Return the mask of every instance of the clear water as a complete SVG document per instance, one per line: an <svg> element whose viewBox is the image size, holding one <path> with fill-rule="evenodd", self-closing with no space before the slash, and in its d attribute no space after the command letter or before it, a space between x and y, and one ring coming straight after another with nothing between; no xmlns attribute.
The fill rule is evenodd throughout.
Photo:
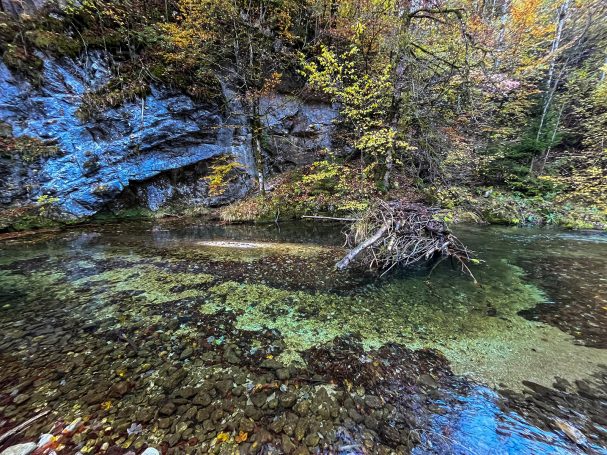
<svg viewBox="0 0 607 455"><path fill-rule="evenodd" d="M57 436L48 446L66 453L139 453L148 445L170 453L296 452L351 453L607 453L604 408L607 391L607 238L605 234L465 226L457 227L458 236L484 261L472 269L480 286L444 263L431 273L423 267L379 280L361 270L338 274L332 266L342 253L340 226L320 224L256 226L187 225L135 223L96 226L2 241L0 248L0 360L0 435L43 410L51 411L2 445L34 440L47 431ZM79 417L81 421L63 435L64 427ZM522 381L539 385L533 394ZM562 391L552 388L558 376ZM538 394L541 385L553 391Z"/></svg>

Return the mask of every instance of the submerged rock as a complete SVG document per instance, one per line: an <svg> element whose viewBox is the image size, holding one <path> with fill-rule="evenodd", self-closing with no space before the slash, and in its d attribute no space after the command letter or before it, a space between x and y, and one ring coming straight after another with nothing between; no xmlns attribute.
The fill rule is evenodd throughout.
<svg viewBox="0 0 607 455"><path fill-rule="evenodd" d="M2 451L0 455L28 455L34 451L37 447L36 443L31 442L29 443L25 443L12 446Z"/></svg>

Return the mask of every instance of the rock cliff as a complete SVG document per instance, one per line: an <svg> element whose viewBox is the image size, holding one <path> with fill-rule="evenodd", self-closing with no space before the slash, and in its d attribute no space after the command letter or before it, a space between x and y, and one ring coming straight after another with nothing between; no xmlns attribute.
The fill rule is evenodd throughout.
<svg viewBox="0 0 607 455"><path fill-rule="evenodd" d="M224 103L200 103L177 91L153 85L145 98L116 107L103 109L92 118L84 118L78 111L84 95L100 88L111 79L110 63L103 53L87 53L76 59L51 57L43 54L42 84L36 86L0 63L0 133L14 138L30 138L57 149L57 153L28 160L20 154L0 153L0 208L34 204L43 195L55 201L61 213L72 218L89 216L107 208L134 204L156 211L168 204L213 206L223 204L242 197L255 186L256 166L250 144L251 139L248 119L245 110L234 93L224 86ZM261 105L267 140L265 153L270 171L279 172L291 166L312 162L320 149L330 146L332 124L337 112L329 106L316 103L305 103L295 97L277 94L263 99ZM204 176L208 174L210 161L220 155L230 155L243 167L221 196L211 196Z"/></svg>

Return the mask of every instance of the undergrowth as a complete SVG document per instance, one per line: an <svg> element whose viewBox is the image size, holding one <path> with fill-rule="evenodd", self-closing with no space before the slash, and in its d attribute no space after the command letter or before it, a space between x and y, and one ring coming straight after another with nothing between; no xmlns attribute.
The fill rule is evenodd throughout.
<svg viewBox="0 0 607 455"><path fill-rule="evenodd" d="M573 193L555 193L529 197L518 193L501 189L485 188L469 188L457 186L447 188L433 187L427 188L427 195L433 203L445 209L441 216L448 222L487 222L493 224L524 226L535 225L561 226L570 229L607 229L607 211L601 207L576 200Z"/></svg>
<svg viewBox="0 0 607 455"><path fill-rule="evenodd" d="M220 209L220 218L227 222L263 222L301 218L305 215L320 215L343 216L366 209L371 200L380 193L373 181L366 179L361 179L356 170L344 165L332 163L326 160L317 162L304 168L291 171L274 178L268 185L271 189L263 195L254 195Z"/></svg>

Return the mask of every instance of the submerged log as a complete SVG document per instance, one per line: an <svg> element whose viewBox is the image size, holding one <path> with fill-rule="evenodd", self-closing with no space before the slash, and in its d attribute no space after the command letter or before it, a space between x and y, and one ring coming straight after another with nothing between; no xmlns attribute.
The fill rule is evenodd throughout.
<svg viewBox="0 0 607 455"><path fill-rule="evenodd" d="M448 258L455 260L468 275L475 279L467 265L472 259L469 251L450 231L445 222L436 218L437 210L420 204L400 201L387 202L379 201L353 223L346 234L348 243L353 247L336 265L337 270L345 270L355 259L359 258L370 267L382 270L384 274L396 266L408 266L418 262L438 259L438 262Z"/></svg>

